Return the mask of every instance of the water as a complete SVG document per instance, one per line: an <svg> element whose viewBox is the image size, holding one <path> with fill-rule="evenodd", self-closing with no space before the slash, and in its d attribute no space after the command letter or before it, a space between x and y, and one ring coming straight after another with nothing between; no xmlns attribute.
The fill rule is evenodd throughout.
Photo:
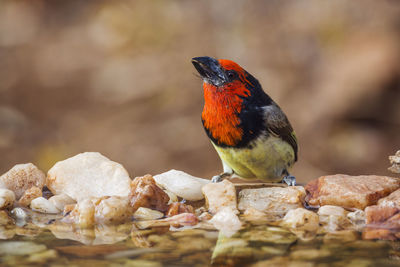
<svg viewBox="0 0 400 267"><path fill-rule="evenodd" d="M400 242L390 241L373 241L361 240L361 235L353 232L348 237L337 240L322 235L318 235L309 241L303 241L288 230L272 226L260 225L249 225L230 238L223 236L214 230L196 229L190 229L182 231L169 231L168 227L139 230L132 223L110 227L98 227L91 229L80 229L70 225L53 222L49 224L43 223L38 225L29 223L22 227L14 226L0 228L0 236L4 240L0 240L1 266L88 266L92 267L109 266L264 266L400 266Z"/></svg>

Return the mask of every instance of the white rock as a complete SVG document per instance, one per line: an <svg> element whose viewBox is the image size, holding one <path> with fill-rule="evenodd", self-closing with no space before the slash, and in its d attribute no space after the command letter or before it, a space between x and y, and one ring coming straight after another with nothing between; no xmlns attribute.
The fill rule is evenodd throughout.
<svg viewBox="0 0 400 267"><path fill-rule="evenodd" d="M236 216L236 211L231 209L230 207L224 207L224 208L218 211L209 222L213 224L215 228L221 231L221 233L227 237L230 237L236 233L240 229L242 225L237 215Z"/></svg>
<svg viewBox="0 0 400 267"><path fill-rule="evenodd" d="M237 212L237 204L236 191L235 186L231 182L227 180L223 180L222 182L216 183L210 183L202 187L202 191L206 199L206 205L210 213L215 214L223 208L228 207L233 211Z"/></svg>
<svg viewBox="0 0 400 267"><path fill-rule="evenodd" d="M16 220L16 224L19 226L21 226L25 225L28 218L28 216L26 212L22 208L18 207L11 210L11 216Z"/></svg>
<svg viewBox="0 0 400 267"><path fill-rule="evenodd" d="M0 189L0 209L5 209L11 207L12 207L13 204L15 200L15 195L13 191L7 189L1 188Z"/></svg>
<svg viewBox="0 0 400 267"><path fill-rule="evenodd" d="M346 214L347 213L344 208L338 206L327 205L320 207L318 211L319 219L319 220L322 225L324 230L328 232L334 232L340 230L347 228L346 227L351 225L351 223L347 217Z"/></svg>
<svg viewBox="0 0 400 267"><path fill-rule="evenodd" d="M127 197L111 196L113 197L104 197L96 201L95 202L95 222L102 224L114 224L129 221L133 213Z"/></svg>
<svg viewBox="0 0 400 267"><path fill-rule="evenodd" d="M68 196L69 195L63 194L59 194L61 195L56 195L49 198L49 200L58 210L63 211L65 206L70 204L74 204L77 202Z"/></svg>
<svg viewBox="0 0 400 267"><path fill-rule="evenodd" d="M47 185L54 195L66 194L76 201L87 198L94 197L99 198L105 196L128 196L130 189L130 184L131 180L127 172L121 164L112 161L97 152L86 152L56 163L49 171L47 177Z"/></svg>
<svg viewBox="0 0 400 267"><path fill-rule="evenodd" d="M304 198L306 194L304 188L300 186L283 187L274 187L254 189L244 189L239 192L239 201L238 208L240 211L244 211L249 208L253 208L265 213L270 214L283 216L290 210L298 208L303 207Z"/></svg>
<svg viewBox="0 0 400 267"><path fill-rule="evenodd" d="M56 206L48 200L42 197L39 197L33 200L32 200L30 205L31 209L38 212L52 214L56 214L60 212L60 210L56 208Z"/></svg>
<svg viewBox="0 0 400 267"><path fill-rule="evenodd" d="M204 197L202 193L202 188L205 184L210 183L210 180L200 178L192 176L184 172L176 170L170 170L170 171L157 175L153 177L158 185L163 188L169 191L186 200L195 201L203 199Z"/></svg>
<svg viewBox="0 0 400 267"><path fill-rule="evenodd" d="M65 220L71 222L71 221L78 225L82 228L87 228L92 227L95 223L95 209L94 200L92 199L83 199L77 204L68 217L65 217Z"/></svg>
<svg viewBox="0 0 400 267"><path fill-rule="evenodd" d="M314 232L318 230L319 226L319 219L317 214L311 211L307 210L303 208L299 208L292 210L288 211L288 212L283 219L283 221L282 225L283 225L287 227L295 229L299 229L307 231L312 231Z"/></svg>
<svg viewBox="0 0 400 267"><path fill-rule="evenodd" d="M21 164L16 165L11 169L0 177L0 188L6 188L13 191L15 193L16 199L20 198L26 190L34 186L35 186L41 189L43 188L45 181L45 177L44 173L31 163Z"/></svg>
<svg viewBox="0 0 400 267"><path fill-rule="evenodd" d="M156 210L149 209L147 208L141 207L137 209L137 210L133 215L133 217L137 220L153 220L158 219L164 217L164 215L163 213Z"/></svg>
<svg viewBox="0 0 400 267"><path fill-rule="evenodd" d="M295 234L300 238L304 240L309 240L315 237L319 228L319 218L317 214L311 211L307 210L303 208L296 208L298 209L289 210L283 219L281 225L288 228Z"/></svg>

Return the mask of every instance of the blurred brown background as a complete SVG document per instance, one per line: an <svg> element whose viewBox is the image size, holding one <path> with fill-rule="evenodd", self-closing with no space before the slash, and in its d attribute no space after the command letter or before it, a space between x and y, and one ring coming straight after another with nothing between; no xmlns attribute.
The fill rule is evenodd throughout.
<svg viewBox="0 0 400 267"><path fill-rule="evenodd" d="M197 176L210 177L221 171L221 165L202 128L200 117L203 103L201 82L190 62L192 57L205 55L235 60L259 79L265 91L277 101L287 114L297 132L300 143L300 159L293 172L300 181L306 181L322 174L339 173L360 174L389 174L387 157L400 148L400 1L390 1L205 1L38 1L0 1L0 173L5 172L16 163L33 162L46 171L57 161L84 151L98 151L125 166L133 177L147 173L155 174L174 168L182 170Z"/></svg>

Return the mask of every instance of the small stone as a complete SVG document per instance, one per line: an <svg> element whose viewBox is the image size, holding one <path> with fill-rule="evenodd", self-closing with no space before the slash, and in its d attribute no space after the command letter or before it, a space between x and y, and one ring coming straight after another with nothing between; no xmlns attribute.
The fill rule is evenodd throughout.
<svg viewBox="0 0 400 267"><path fill-rule="evenodd" d="M290 210L298 208L303 207L303 203L305 195L305 191L303 187L299 186L294 186L290 187L283 188L279 187L275 187L255 189L245 189L239 192L239 202L238 207L240 211L244 211L250 208L253 208L261 212L279 217L282 217Z"/></svg>
<svg viewBox="0 0 400 267"><path fill-rule="evenodd" d="M135 222L136 226L140 229L146 229L152 227L160 227L171 226L176 227L189 226L193 226L197 224L198 223L198 219L194 214L190 213L183 213L174 216L163 219L156 220L140 221Z"/></svg>
<svg viewBox="0 0 400 267"><path fill-rule="evenodd" d="M130 220L133 213L131 206L129 205L129 201L127 197L112 196L110 197L109 196L98 199L94 202L95 206L95 215L94 213L96 223L105 224L114 224L126 222Z"/></svg>
<svg viewBox="0 0 400 267"><path fill-rule="evenodd" d="M26 212L25 212L23 208L18 207L11 210L11 216L16 220L16 224L19 226L23 226L25 225L28 218L28 216Z"/></svg>
<svg viewBox="0 0 400 267"><path fill-rule="evenodd" d="M171 204L170 203L168 211L166 212L166 216L169 217L182 213L194 213L194 210L192 206L180 202L176 202Z"/></svg>
<svg viewBox="0 0 400 267"><path fill-rule="evenodd" d="M0 189L0 209L6 209L12 207L15 200L15 195L13 191L7 189L1 188Z"/></svg>
<svg viewBox="0 0 400 267"><path fill-rule="evenodd" d="M69 195L63 194L59 194L61 195L55 195L51 197L48 199L58 210L63 211L66 205L74 204L77 202L68 196Z"/></svg>
<svg viewBox="0 0 400 267"><path fill-rule="evenodd" d="M380 206L395 207L400 210L400 189L398 189L386 197L382 198L378 201L378 205Z"/></svg>
<svg viewBox="0 0 400 267"><path fill-rule="evenodd" d="M204 197L202 193L202 187L210 182L210 180L200 178L192 176L184 172L176 170L170 170L170 171L154 176L156 183L163 188L169 191L186 200L195 201L202 200Z"/></svg>
<svg viewBox="0 0 400 267"><path fill-rule="evenodd" d="M323 239L324 244L325 243L338 242L346 243L344 242L352 242L359 239L359 235L356 231L350 230L342 230L340 231L330 232L325 235Z"/></svg>
<svg viewBox="0 0 400 267"><path fill-rule="evenodd" d="M352 224L354 229L355 230L360 231L365 227L366 221L365 216L365 212L362 210L356 210L353 212L349 212L347 215L347 217Z"/></svg>
<svg viewBox="0 0 400 267"><path fill-rule="evenodd" d="M223 207L225 208L219 210L213 217L209 222L213 224L216 229L220 230L221 233L227 237L230 237L236 233L241 228L242 224L236 214L236 211L231 209L231 207Z"/></svg>
<svg viewBox="0 0 400 267"><path fill-rule="evenodd" d="M250 207L245 210L242 218L246 221L250 222L255 225L262 225L267 223L268 222L272 222L277 220L278 219L276 216L272 216L263 212L260 211L254 208Z"/></svg>
<svg viewBox="0 0 400 267"><path fill-rule="evenodd" d="M388 195L400 187L400 179L390 177L370 175L356 176L337 174L338 175L327 176L323 176L306 184L306 189L309 193L307 201L310 205L315 206L331 205L340 206L346 208L352 208L363 209L368 206L376 204L379 199Z"/></svg>
<svg viewBox="0 0 400 267"><path fill-rule="evenodd" d="M365 212L366 224L377 224L382 223L384 222L395 214L399 211L396 207L385 206L373 205L375 206L370 206L365 209Z"/></svg>
<svg viewBox="0 0 400 267"><path fill-rule="evenodd" d="M79 225L82 228L88 228L93 226L95 222L95 206L92 199L83 199L85 200L81 200L69 214L68 216L63 219L64 221L68 222L72 222Z"/></svg>
<svg viewBox="0 0 400 267"><path fill-rule="evenodd" d="M289 210L283 219L281 224L282 226L290 228L292 232L296 234L300 239L308 240L314 238L316 234L319 227L319 218L317 214L311 211L307 210L303 208L298 208L293 210Z"/></svg>
<svg viewBox="0 0 400 267"><path fill-rule="evenodd" d="M35 199L42 196L42 189L38 187L34 186L25 191L21 198L19 199L18 204L24 207L28 207L33 199Z"/></svg>
<svg viewBox="0 0 400 267"><path fill-rule="evenodd" d="M226 207L230 208L232 210L237 210L237 203L235 186L231 182L227 180L223 180L222 182L216 183L211 183L207 184L202 187L202 191L205 197L206 201L206 206L208 207L208 211L212 214L215 214L222 209Z"/></svg>
<svg viewBox="0 0 400 267"><path fill-rule="evenodd" d="M28 255L46 250L46 246L45 245L37 244L33 242L23 241L8 241L4 242L0 242L0 254L7 255Z"/></svg>
<svg viewBox="0 0 400 267"><path fill-rule="evenodd" d="M133 215L133 217L137 220L153 220L158 219L164 217L164 214L156 210L148 209L149 208L139 207Z"/></svg>
<svg viewBox="0 0 400 267"><path fill-rule="evenodd" d="M131 180L127 172L121 164L112 161L97 152L86 152L56 163L49 171L47 177L47 186L54 195L66 194L77 202L81 199L94 197L99 198L105 196L118 196L127 197L130 191L130 184Z"/></svg>
<svg viewBox="0 0 400 267"><path fill-rule="evenodd" d="M55 214L60 213L60 210L59 210L48 200L42 197L35 198L37 199L32 200L30 206L32 210L42 213Z"/></svg>
<svg viewBox="0 0 400 267"><path fill-rule="evenodd" d="M32 163L25 164L20 164L16 165L11 169L0 177L0 188L6 188L14 192L16 199L21 198L25 191L30 188L34 186L39 188L43 188L45 181L45 177L44 173L40 170Z"/></svg>
<svg viewBox="0 0 400 267"><path fill-rule="evenodd" d="M322 224L323 228L326 232L333 232L342 229L348 228L351 224L346 215L346 212L342 207L329 205L325 205L325 206L320 207L318 211L319 219L320 223Z"/></svg>
<svg viewBox="0 0 400 267"><path fill-rule="evenodd" d="M160 188L156 184L154 178L150 175L146 175L142 177L137 177L131 182L130 189L129 200L134 212L140 207L144 207L157 210L163 212L168 211L168 204L169 198L167 194Z"/></svg>

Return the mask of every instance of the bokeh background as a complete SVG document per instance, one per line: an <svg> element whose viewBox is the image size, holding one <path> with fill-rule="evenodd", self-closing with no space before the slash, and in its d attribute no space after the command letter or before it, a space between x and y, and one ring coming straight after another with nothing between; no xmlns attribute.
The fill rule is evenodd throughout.
<svg viewBox="0 0 400 267"><path fill-rule="evenodd" d="M174 168L202 177L210 177L221 171L219 159L203 131L200 118L203 102L201 82L190 62L191 57L204 55L235 60L259 79L265 90L284 109L296 131L300 142L300 159L293 171L299 181L307 181L323 174L340 173L389 175L387 157L400 148L400 2L395 0L338 1L212 1L184 0L154 1L130 1L0 0L0 173L5 172L16 163L33 162L46 171L57 161L84 151L98 151L127 168L132 177L148 173L155 174Z"/></svg>

